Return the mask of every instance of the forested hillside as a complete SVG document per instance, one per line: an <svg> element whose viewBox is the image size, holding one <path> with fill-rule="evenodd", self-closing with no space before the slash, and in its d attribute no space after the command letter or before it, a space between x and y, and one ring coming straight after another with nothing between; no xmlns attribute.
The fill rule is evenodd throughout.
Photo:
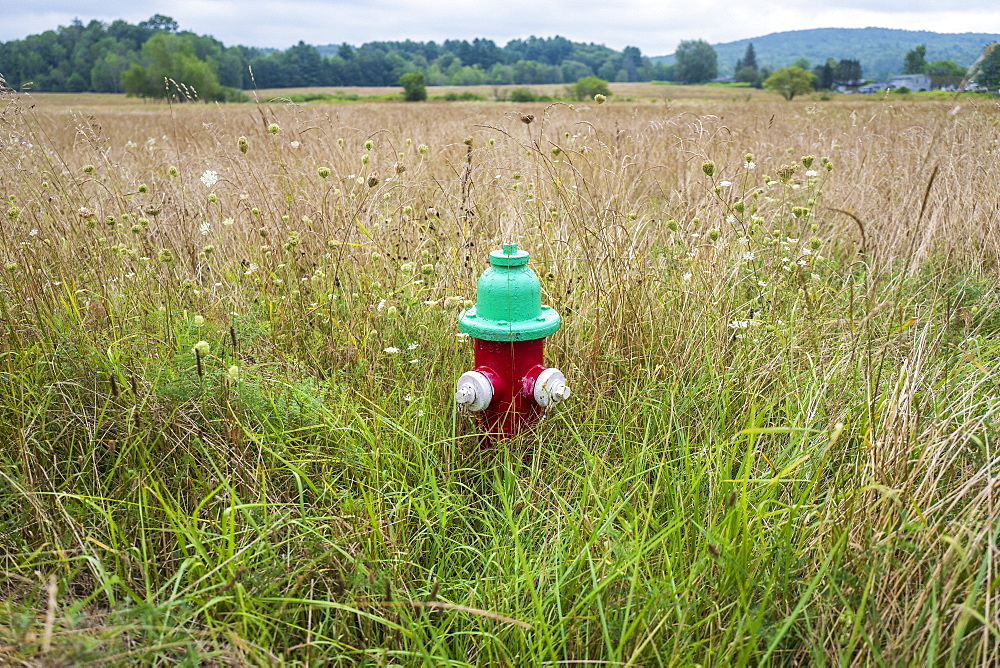
<svg viewBox="0 0 1000 668"><path fill-rule="evenodd" d="M735 64L744 54L749 43L753 44L759 65L772 70L790 65L803 58L813 65L821 65L829 60L852 59L860 61L864 75L868 79L881 80L903 71L904 59L908 52L919 45L926 45L928 61L950 60L963 67L971 65L989 42L1000 40L1000 34L980 33L953 34L868 27L863 29L828 28L780 32L731 42L712 45L717 53L719 74L725 76L733 75ZM654 62L673 63L673 55L653 57Z"/></svg>

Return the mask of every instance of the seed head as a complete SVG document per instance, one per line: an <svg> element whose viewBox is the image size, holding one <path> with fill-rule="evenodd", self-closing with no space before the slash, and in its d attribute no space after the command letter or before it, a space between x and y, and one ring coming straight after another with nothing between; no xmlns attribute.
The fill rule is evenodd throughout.
<svg viewBox="0 0 1000 668"><path fill-rule="evenodd" d="M277 135L280 131L280 126L276 123L269 124L267 129L269 133L273 135Z"/></svg>
<svg viewBox="0 0 1000 668"><path fill-rule="evenodd" d="M148 192L148 188L147 184L143 183L138 185L137 190L140 193L144 194Z"/></svg>
<svg viewBox="0 0 1000 668"><path fill-rule="evenodd" d="M418 145L417 150L419 154L424 155L428 153L429 147L425 144L422 144Z"/></svg>
<svg viewBox="0 0 1000 668"><path fill-rule="evenodd" d="M777 171L777 175L779 179L784 183L788 183L794 174L797 168L795 165L782 165Z"/></svg>
<svg viewBox="0 0 1000 668"><path fill-rule="evenodd" d="M193 353L201 355L203 357L208 355L210 351L211 345L206 341L200 340L193 346L192 351Z"/></svg>
<svg viewBox="0 0 1000 668"><path fill-rule="evenodd" d="M713 228L708 231L707 234L708 238L712 241L717 241L720 237L720 230Z"/></svg>
<svg viewBox="0 0 1000 668"><path fill-rule="evenodd" d="M16 206L12 206L6 211L7 219L11 222L15 222L19 219L21 212L20 208Z"/></svg>
<svg viewBox="0 0 1000 668"><path fill-rule="evenodd" d="M205 318L201 315L195 315L192 322L195 327L202 327L205 323Z"/></svg>
<svg viewBox="0 0 1000 668"><path fill-rule="evenodd" d="M317 171L319 176L324 179L328 178L332 173L330 168L325 166L321 166L323 167L319 167Z"/></svg>
<svg viewBox="0 0 1000 668"><path fill-rule="evenodd" d="M371 151L373 147L373 143L372 140L366 140L364 143L364 147L366 151Z"/></svg>
<svg viewBox="0 0 1000 668"><path fill-rule="evenodd" d="M368 177L367 183L368 187L373 188L379 184L379 174L375 173Z"/></svg>
<svg viewBox="0 0 1000 668"><path fill-rule="evenodd" d="M815 155L802 156L801 161L804 167L807 169L811 168L812 164L815 159Z"/></svg>
<svg viewBox="0 0 1000 668"><path fill-rule="evenodd" d="M159 251L158 255L158 259L160 263L165 264L170 264L174 262L175 258L173 252L169 249L164 248Z"/></svg>
<svg viewBox="0 0 1000 668"><path fill-rule="evenodd" d="M237 144L239 151L243 154L247 153L249 149L249 144L248 140L246 136L240 136L238 139Z"/></svg>
<svg viewBox="0 0 1000 668"><path fill-rule="evenodd" d="M472 136L468 136L467 138L463 140L463 143L467 146L472 147L474 143L474 139Z"/></svg>
<svg viewBox="0 0 1000 668"><path fill-rule="evenodd" d="M170 166L168 169L168 174L172 177L177 177L178 175L178 169L174 166Z"/></svg>
<svg viewBox="0 0 1000 668"><path fill-rule="evenodd" d="M599 105L604 103L607 99L605 95L598 93L599 94L595 94L594 98L595 102Z"/></svg>
<svg viewBox="0 0 1000 668"><path fill-rule="evenodd" d="M95 170L95 169L94 165L90 164L83 166L82 171L86 174L92 174Z"/></svg>
<svg viewBox="0 0 1000 668"><path fill-rule="evenodd" d="M366 153L361 156L361 162L363 165L367 165L369 163L370 159L370 154Z"/></svg>
<svg viewBox="0 0 1000 668"><path fill-rule="evenodd" d="M714 162L710 160L705 160L702 164L702 170L706 176L710 177L710 178L714 176L716 166Z"/></svg>

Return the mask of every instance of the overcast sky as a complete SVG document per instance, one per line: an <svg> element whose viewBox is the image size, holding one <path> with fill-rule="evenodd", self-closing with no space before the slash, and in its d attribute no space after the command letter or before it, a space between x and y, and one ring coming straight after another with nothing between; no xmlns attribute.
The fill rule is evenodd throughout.
<svg viewBox="0 0 1000 668"><path fill-rule="evenodd" d="M649 56L672 54L680 40L701 39L716 44L788 30L828 27L854 28L877 27L944 32L1000 33L1000 0L853 0L825 3L816 0L796 3L773 0L738 2L731 0L315 0L290 0L280 3L261 0L174 0L170 2L148 2L144 0L0 0L0 41L10 41L68 24L77 17L86 23L93 19L109 22L119 18L135 24L159 12L175 19L183 30L214 36L228 46L240 44L285 49L301 40L314 45L346 42L354 45L377 40L429 40L489 38L501 45L514 38L563 36L575 41L600 43L616 49L633 45Z"/></svg>

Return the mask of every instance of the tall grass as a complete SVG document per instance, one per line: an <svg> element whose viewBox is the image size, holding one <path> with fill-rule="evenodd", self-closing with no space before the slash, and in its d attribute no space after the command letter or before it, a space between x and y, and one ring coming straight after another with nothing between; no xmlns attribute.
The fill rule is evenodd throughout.
<svg viewBox="0 0 1000 668"><path fill-rule="evenodd" d="M985 101L805 103L690 101L637 105L370 104L123 107L72 112L5 91L0 119L5 222L0 233L0 564L0 658L15 663L510 665L990 664L998 654L997 352L998 186L992 175L1000 132L997 105ZM455 316L474 292L487 252L506 239L530 250L548 302L565 317L547 352L568 375L575 394L531 432L490 449L452 404L453 382L471 363L471 346L456 335Z"/></svg>

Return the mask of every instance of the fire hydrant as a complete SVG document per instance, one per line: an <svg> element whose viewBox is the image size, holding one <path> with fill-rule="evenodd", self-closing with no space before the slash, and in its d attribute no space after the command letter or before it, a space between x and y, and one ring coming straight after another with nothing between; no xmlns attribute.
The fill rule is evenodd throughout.
<svg viewBox="0 0 1000 668"><path fill-rule="evenodd" d="M455 398L459 410L480 413L480 420L490 435L500 438L510 437L537 421L541 411L562 401L571 395L565 376L559 369L545 367L543 357L544 338L559 330L561 318L553 308L541 304L541 286L535 272L527 266L530 253L517 249L516 243L505 243L502 250L489 253L490 265L478 280L476 304L461 313L458 319L460 332L470 335L474 341L475 370L464 373L458 380Z"/></svg>

